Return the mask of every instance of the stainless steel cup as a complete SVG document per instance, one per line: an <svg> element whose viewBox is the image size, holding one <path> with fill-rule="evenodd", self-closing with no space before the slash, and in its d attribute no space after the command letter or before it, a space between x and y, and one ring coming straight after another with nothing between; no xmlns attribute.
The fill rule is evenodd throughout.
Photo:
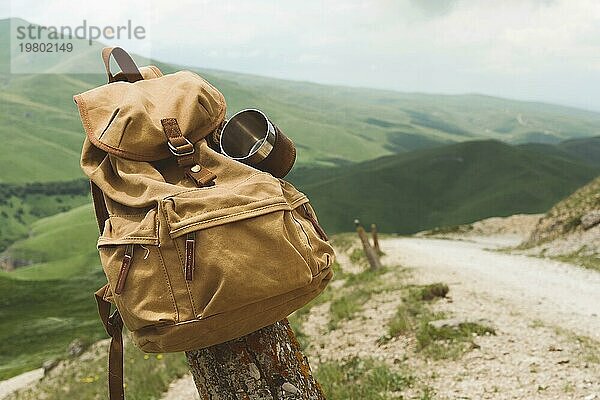
<svg viewBox="0 0 600 400"><path fill-rule="evenodd" d="M246 109L234 114L225 124L220 135L220 147L223 154L233 159L252 166L280 178L284 177L291 169L295 161L296 153L294 145L268 118L264 113L256 109Z"/></svg>

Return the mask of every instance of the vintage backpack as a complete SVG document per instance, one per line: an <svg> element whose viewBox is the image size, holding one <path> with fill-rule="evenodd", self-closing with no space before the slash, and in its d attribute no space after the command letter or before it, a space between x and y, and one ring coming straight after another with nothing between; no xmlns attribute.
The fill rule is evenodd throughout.
<svg viewBox="0 0 600 400"><path fill-rule="evenodd" d="M110 83L74 96L86 134L80 165L91 181L93 201L100 231L97 246L108 283L95 293L99 312L107 332L112 337L109 356L109 390L111 399L124 399L122 326L131 331L134 343L145 352L176 352L203 348L237 338L282 319L318 295L331 279L334 253L307 197L288 182L226 157L213 149L227 112L224 97L215 87L193 72L185 71L164 75L154 66L138 68L126 51L118 48L104 48L103 57ZM112 55L122 71L114 76L109 69ZM117 307L111 316L111 302Z"/></svg>

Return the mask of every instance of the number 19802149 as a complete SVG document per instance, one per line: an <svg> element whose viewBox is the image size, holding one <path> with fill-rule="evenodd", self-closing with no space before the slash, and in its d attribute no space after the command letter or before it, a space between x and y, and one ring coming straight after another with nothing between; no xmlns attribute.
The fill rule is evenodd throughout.
<svg viewBox="0 0 600 400"><path fill-rule="evenodd" d="M63 43L41 42L27 42L25 43L19 43L19 48L20 52L24 52L31 53L29 52L38 53L69 52L69 53L73 51L73 43Z"/></svg>

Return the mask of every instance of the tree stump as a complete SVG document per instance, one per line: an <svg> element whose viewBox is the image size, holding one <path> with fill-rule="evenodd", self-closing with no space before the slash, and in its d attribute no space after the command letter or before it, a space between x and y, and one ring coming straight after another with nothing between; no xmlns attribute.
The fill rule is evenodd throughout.
<svg viewBox="0 0 600 400"><path fill-rule="evenodd" d="M298 399L325 400L322 389L313 376L306 356L301 352L299 344L287 320L283 320L243 337L204 349L186 352L188 362L201 399L220 400L235 400L240 399L253 400Z"/></svg>

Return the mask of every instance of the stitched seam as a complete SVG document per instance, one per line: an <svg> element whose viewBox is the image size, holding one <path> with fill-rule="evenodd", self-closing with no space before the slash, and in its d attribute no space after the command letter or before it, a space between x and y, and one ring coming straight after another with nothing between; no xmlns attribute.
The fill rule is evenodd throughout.
<svg viewBox="0 0 600 400"><path fill-rule="evenodd" d="M110 217L143 217L147 215L147 213L143 213L139 214L109 214Z"/></svg>
<svg viewBox="0 0 600 400"><path fill-rule="evenodd" d="M160 261L169 291L169 292L174 309L176 317L176 321L180 321L180 315L177 306L171 282L163 259L161 250L157 246L157 250L159 257Z"/></svg>
<svg viewBox="0 0 600 400"><path fill-rule="evenodd" d="M230 214L218 217L215 217L209 220L202 221L198 222L200 223L210 222L216 219L226 218L240 214L251 212L269 207L287 204L290 205L286 202L277 202L279 203L270 204L257 208L250 210L242 211L234 214ZM169 197L161 202L161 207L166 217L167 221L170 225L176 222L169 220L168 214L167 210L165 206L166 200L173 200ZM229 207L223 207L210 210L204 213L214 212L218 211L231 209L240 206L231 206ZM277 196L268 197L245 205L249 205L258 202L279 198L282 198L282 196L276 195ZM188 225L184 227L178 228L172 232L178 231L187 227ZM188 226L194 226L199 223L192 224Z"/></svg>
<svg viewBox="0 0 600 400"><path fill-rule="evenodd" d="M233 214L226 215L210 219L189 224L171 231L171 234L174 234L182 230L187 229L191 227L203 225L216 221L224 219L251 213L283 205L288 205L287 202L281 202L261 207L250 210L240 212Z"/></svg>
<svg viewBox="0 0 600 400"><path fill-rule="evenodd" d="M98 241L107 242L117 242L130 240L141 241L151 240L154 241L158 241L158 237L133 237L113 238L99 237ZM120 243L114 243L117 244L122 244Z"/></svg>
<svg viewBox="0 0 600 400"><path fill-rule="evenodd" d="M164 76L158 67L154 66L155 65L151 65L150 64L149 69L153 71L155 75L155 78L158 78Z"/></svg>
<svg viewBox="0 0 600 400"><path fill-rule="evenodd" d="M303 204L309 202L308 198L304 195L302 195L302 196L295 200L290 204L291 208L293 208L294 209Z"/></svg>
<svg viewBox="0 0 600 400"><path fill-rule="evenodd" d="M179 192L177 192L164 198L163 200L165 200L184 194L199 191L208 190L216 188L216 186L213 186L209 187L189 189ZM251 179L253 177L259 175L267 175L266 173L262 172L257 172L253 173L245 179L239 182L235 185L229 188L232 189L237 188L237 187Z"/></svg>
<svg viewBox="0 0 600 400"><path fill-rule="evenodd" d="M202 213L200 214L205 214L214 212L218 211L227 210L232 208L239 207L239 205L237 206L224 207L213 209ZM270 200L279 198L282 196L271 196L273 197L268 197L254 202L252 203L244 204L246 205L250 205L254 203ZM215 218L225 218L233 215L237 215L239 213L251 212L255 210L255 209L251 209L253 210L248 210L239 212L234 214L229 214L224 216L216 217L212 217ZM277 203L264 205L256 209L260 209L274 205L288 204L286 203L288 202L279 202Z"/></svg>

